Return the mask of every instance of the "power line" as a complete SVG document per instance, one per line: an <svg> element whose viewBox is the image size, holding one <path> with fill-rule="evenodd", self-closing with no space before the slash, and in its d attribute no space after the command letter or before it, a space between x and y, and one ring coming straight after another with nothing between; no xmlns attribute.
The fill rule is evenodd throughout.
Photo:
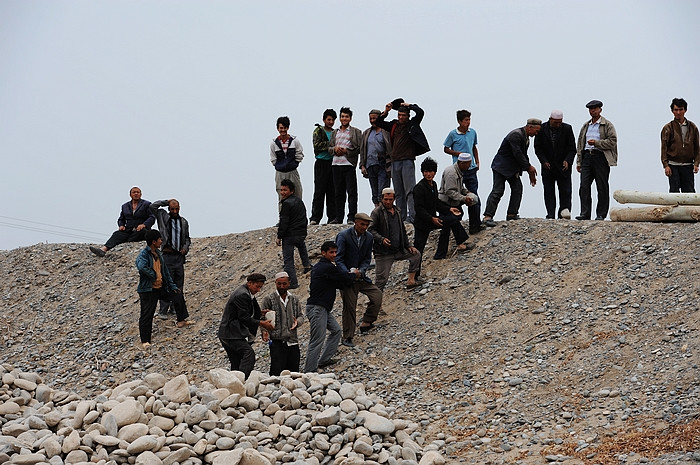
<svg viewBox="0 0 700 465"><path fill-rule="evenodd" d="M93 241L99 236L91 236L83 235L72 233L57 231L29 226L0 222L0 226L3 226L16 229L45 233L49 233L53 235L88 240ZM72 228L66 228L69 229L74 229Z"/></svg>
<svg viewBox="0 0 700 465"><path fill-rule="evenodd" d="M41 225L48 226L52 228L63 229L81 232L82 233L89 233L101 236L104 234L92 231L87 231L83 229L80 229L67 227L45 223L28 220L0 215L0 218L2 218L29 223Z"/></svg>

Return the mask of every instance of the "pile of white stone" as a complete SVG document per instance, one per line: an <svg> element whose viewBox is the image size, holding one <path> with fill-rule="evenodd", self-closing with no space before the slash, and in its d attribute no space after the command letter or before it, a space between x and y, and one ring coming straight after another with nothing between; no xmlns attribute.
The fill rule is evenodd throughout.
<svg viewBox="0 0 700 465"><path fill-rule="evenodd" d="M335 464L442 465L445 461L440 452L444 440L426 444L420 433L418 424L393 417L394 411L372 396L366 395L363 384L340 383L334 374L305 374L284 372L279 378L255 372L244 382L242 373L216 369L209 371L209 381L199 386L190 383L184 374L167 381L164 376L154 373L108 390L91 400L80 398L77 394L50 389L38 374L19 371L6 364L0 366L2 385L0 389L0 464L90 464L199 465L203 463L216 465Z"/></svg>

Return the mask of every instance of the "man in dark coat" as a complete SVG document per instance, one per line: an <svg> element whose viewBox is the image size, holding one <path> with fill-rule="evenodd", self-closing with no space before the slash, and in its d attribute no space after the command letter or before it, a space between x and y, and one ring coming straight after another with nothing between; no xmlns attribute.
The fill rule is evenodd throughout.
<svg viewBox="0 0 700 465"><path fill-rule="evenodd" d="M284 265L284 271L288 273L290 281L290 290L299 288L294 261L294 248L298 250L304 269L304 273L309 273L311 267L305 242L307 234L307 219L305 206L301 198L295 195L296 185L289 179L282 179L280 187L281 204L276 245L282 245Z"/></svg>
<svg viewBox="0 0 700 465"><path fill-rule="evenodd" d="M571 125L563 122L563 113L559 110L553 110L550 115L549 120L542 125L539 133L535 136L534 143L536 155L541 163L542 180L544 191L544 201L547 212L546 219L555 219L556 203L555 183L558 187L560 208L557 213L558 218L570 219L571 213L572 181L571 182L572 167L576 154L576 145L573 131Z"/></svg>

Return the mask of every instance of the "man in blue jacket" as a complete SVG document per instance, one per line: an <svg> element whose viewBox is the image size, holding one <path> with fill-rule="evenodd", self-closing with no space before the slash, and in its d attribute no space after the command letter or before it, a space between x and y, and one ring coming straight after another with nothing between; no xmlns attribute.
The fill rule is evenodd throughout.
<svg viewBox="0 0 700 465"><path fill-rule="evenodd" d="M360 292L368 297L369 301L360 326L360 333L366 333L373 328L382 304L382 292L371 280L366 274L371 262L373 242L373 236L367 230L371 221L370 216L365 213L356 213L354 226L339 233L336 239L337 246L336 265L341 272L354 274L354 278L352 284L342 289L341 294L343 302L342 324L343 332L342 344L349 347L355 346L351 339L355 336L356 325L356 309L358 296Z"/></svg>
<svg viewBox="0 0 700 465"><path fill-rule="evenodd" d="M302 199L302 186L300 177L297 168L304 156L302 145L297 137L289 134L290 120L288 116L282 116L277 119L277 128L279 136L274 139L270 145L270 160L276 171L275 180L278 195L282 179L289 179L295 184L296 188L295 195Z"/></svg>

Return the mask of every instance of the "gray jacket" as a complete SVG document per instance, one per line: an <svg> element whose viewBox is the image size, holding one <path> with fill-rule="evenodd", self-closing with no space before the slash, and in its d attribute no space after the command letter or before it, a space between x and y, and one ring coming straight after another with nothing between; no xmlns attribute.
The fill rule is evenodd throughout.
<svg viewBox="0 0 700 465"><path fill-rule="evenodd" d="M304 315L298 297L288 292L286 306L283 306L278 293L276 290L267 295L262 299L261 306L262 310L271 310L275 312L275 329L269 332L271 340L280 340L292 344L298 344L297 329L304 320ZM297 320L297 328L290 329L294 322L295 317Z"/></svg>
<svg viewBox="0 0 700 465"><path fill-rule="evenodd" d="M617 147L617 137L615 128L611 122L601 116L599 120L600 128L600 140L595 142L595 148L604 152L607 161L609 166L616 166L618 158ZM577 167L581 166L583 152L586 145L586 135L590 119L582 127L579 134L577 142Z"/></svg>
<svg viewBox="0 0 700 465"><path fill-rule="evenodd" d="M347 150L346 159L355 167L357 167L359 154L362 141L362 132L357 128L349 126L350 134L350 146ZM334 149L336 145L336 136L338 129L335 129L332 134L329 144L328 151L331 155L334 155Z"/></svg>
<svg viewBox="0 0 700 465"><path fill-rule="evenodd" d="M367 159L368 146L367 145L370 133L376 128L371 127L362 132L361 146L360 149L360 167L366 167ZM381 131L386 149L385 159L388 166L391 160L391 143L390 136L389 132L383 129L380 129Z"/></svg>
<svg viewBox="0 0 700 465"><path fill-rule="evenodd" d="M438 194L438 199L451 207L459 207L464 204L465 195L469 192L463 184L463 174L456 163L444 169L442 174L441 183Z"/></svg>

